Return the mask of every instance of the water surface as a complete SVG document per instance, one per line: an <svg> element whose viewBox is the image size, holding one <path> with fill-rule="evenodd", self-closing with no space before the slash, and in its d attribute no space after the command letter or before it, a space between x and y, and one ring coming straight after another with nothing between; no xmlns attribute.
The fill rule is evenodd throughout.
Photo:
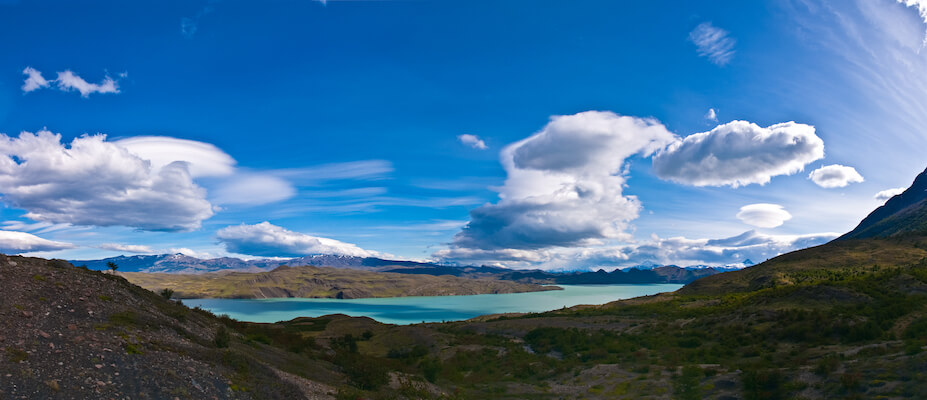
<svg viewBox="0 0 927 400"><path fill-rule="evenodd" d="M492 294L461 296L428 296L354 299L316 299L294 298L254 299L187 299L182 302L191 307L198 306L219 315L226 314L235 319L253 322L274 322L288 320L299 317L315 317L331 314L344 314L352 316L366 316L383 323L402 324L463 320L487 314L518 312L543 312L583 304L602 304L617 300L678 290L682 285L676 284L623 284L619 285L558 285L565 290L507 294Z"/></svg>

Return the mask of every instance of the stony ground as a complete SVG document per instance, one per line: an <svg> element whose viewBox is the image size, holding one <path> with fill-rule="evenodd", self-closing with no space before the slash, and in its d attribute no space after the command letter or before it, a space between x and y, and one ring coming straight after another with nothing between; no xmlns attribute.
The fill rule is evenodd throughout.
<svg viewBox="0 0 927 400"><path fill-rule="evenodd" d="M219 325L214 319L127 283L122 278L76 268L64 262L0 255L0 277L3 287L0 303L0 399L80 399L89 398L112 399L134 398L169 399L330 398L331 388L274 369L234 349L239 344L232 342L232 349L218 349L215 340Z"/></svg>

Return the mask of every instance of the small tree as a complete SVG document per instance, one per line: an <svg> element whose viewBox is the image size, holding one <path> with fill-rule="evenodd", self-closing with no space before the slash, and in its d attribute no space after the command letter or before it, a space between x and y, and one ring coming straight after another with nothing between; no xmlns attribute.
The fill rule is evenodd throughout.
<svg viewBox="0 0 927 400"><path fill-rule="evenodd" d="M170 300L175 292L174 290L168 288L164 288L164 289L160 291L160 295L164 298L168 300Z"/></svg>
<svg viewBox="0 0 927 400"><path fill-rule="evenodd" d="M111 273L115 274L117 269L118 269L118 265L115 263L111 261L108 261L106 264L107 268L108 268L113 272Z"/></svg>

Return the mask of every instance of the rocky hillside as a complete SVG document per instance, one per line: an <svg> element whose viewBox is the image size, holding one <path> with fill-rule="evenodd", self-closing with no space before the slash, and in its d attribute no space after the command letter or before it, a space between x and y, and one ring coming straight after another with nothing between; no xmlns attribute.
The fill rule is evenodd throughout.
<svg viewBox="0 0 927 400"><path fill-rule="evenodd" d="M492 294L528 292L560 289L556 287L491 279L473 279L448 276L414 275L312 267L291 267L281 266L269 272L256 273L228 272L191 275L170 274L123 273L119 274L131 282L156 292L166 288L173 290L175 298L270 298L289 297L350 299L355 298Z"/></svg>
<svg viewBox="0 0 927 400"><path fill-rule="evenodd" d="M877 237L882 238L910 235L927 235L927 169L917 176L912 185L902 193L893 197L866 217L855 229L842 236L838 240L860 239Z"/></svg>
<svg viewBox="0 0 927 400"><path fill-rule="evenodd" d="M3 294L0 298L0 350L0 398L55 399L119 398L188 399L228 398L247 399L278 398L326 398L333 389L295 376L269 365L289 357L286 352L260 343L243 345L238 334L230 331L210 314L191 309L130 284L120 277L76 268L63 261L0 256L0 274L3 284ZM320 372L337 370L329 365L303 362L303 366L317 368ZM327 379L337 381L337 373L323 373ZM261 353L261 360L254 357L256 352Z"/></svg>

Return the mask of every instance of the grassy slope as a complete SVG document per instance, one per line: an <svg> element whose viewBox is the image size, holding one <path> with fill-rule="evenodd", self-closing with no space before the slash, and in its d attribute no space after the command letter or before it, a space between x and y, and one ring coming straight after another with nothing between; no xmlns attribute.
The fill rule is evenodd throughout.
<svg viewBox="0 0 927 400"><path fill-rule="evenodd" d="M708 277L674 293L539 314L410 327L395 327L388 333L376 335L358 351L366 356L401 359L416 372L464 398L794 398L911 398L927 391L927 254L924 238L839 242L787 255L750 269ZM323 334L333 336L358 333L344 327L327 329ZM426 339L404 343L399 339L412 330Z"/></svg>
<svg viewBox="0 0 927 400"><path fill-rule="evenodd" d="M489 279L473 279L445 276L417 275L371 272L333 268L303 267L282 267L270 272L258 273L233 272L195 275L128 273L120 274L131 282L153 291L168 288L174 290L176 298L255 298L288 297L347 298L459 295L528 292L555 289L538 285Z"/></svg>
<svg viewBox="0 0 927 400"><path fill-rule="evenodd" d="M927 238L921 237L835 241L827 244L782 255L756 266L742 270L707 277L693 282L681 289L678 293L689 295L719 295L725 293L750 291L778 285L788 285L821 278L825 276L867 269L873 266L899 266L917 262L927 256Z"/></svg>

